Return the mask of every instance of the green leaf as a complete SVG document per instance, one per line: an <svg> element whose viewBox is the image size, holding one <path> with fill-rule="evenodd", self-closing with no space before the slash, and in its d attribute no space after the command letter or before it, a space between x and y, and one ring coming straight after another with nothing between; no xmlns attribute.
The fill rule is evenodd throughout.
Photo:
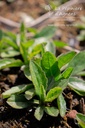
<svg viewBox="0 0 85 128"><path fill-rule="evenodd" d="M64 42L60 41L56 40L58 41L53 41L53 43L54 43L56 47L62 48L68 45Z"/></svg>
<svg viewBox="0 0 85 128"><path fill-rule="evenodd" d="M26 99L23 94L21 95L13 95L9 98L7 100L7 104L16 109L20 109L27 108L30 104Z"/></svg>
<svg viewBox="0 0 85 128"><path fill-rule="evenodd" d="M17 39L17 35L16 34L9 31L5 32L4 31L4 36L7 37L9 37L12 41L16 43Z"/></svg>
<svg viewBox="0 0 85 128"><path fill-rule="evenodd" d="M0 31L0 41L2 39L3 35L3 33L1 29Z"/></svg>
<svg viewBox="0 0 85 128"><path fill-rule="evenodd" d="M38 53L42 50L42 46L43 47L47 44L45 43L39 43L41 44L37 44L33 49L32 52L36 52Z"/></svg>
<svg viewBox="0 0 85 128"><path fill-rule="evenodd" d="M46 41L47 43L47 45L45 47L45 51L48 51L55 55L56 53L56 49L54 44L53 43L53 42Z"/></svg>
<svg viewBox="0 0 85 128"><path fill-rule="evenodd" d="M42 107L37 107L34 114L35 118L40 121L43 116L44 112Z"/></svg>
<svg viewBox="0 0 85 128"><path fill-rule="evenodd" d="M42 64L42 66L45 71L47 76L53 76L55 78L59 76L60 75L60 71L58 67L58 63L56 58L53 54L49 52L45 52L42 58L42 62L41 60Z"/></svg>
<svg viewBox="0 0 85 128"><path fill-rule="evenodd" d="M33 88L31 89L30 89L25 92L25 96L27 100L29 100L33 98L35 94L35 90Z"/></svg>
<svg viewBox="0 0 85 128"><path fill-rule="evenodd" d="M82 51L76 55L69 63L68 67L73 67L73 70L72 75L74 75L85 69L85 51Z"/></svg>
<svg viewBox="0 0 85 128"><path fill-rule="evenodd" d="M15 50L19 50L19 49L18 45L14 42L8 37L4 37L2 40L4 44L5 43L14 48Z"/></svg>
<svg viewBox="0 0 85 128"><path fill-rule="evenodd" d="M57 98L60 94L62 92L62 88L58 87L54 87L54 88L50 90L47 94L46 98L45 99L46 102L51 102Z"/></svg>
<svg viewBox="0 0 85 128"><path fill-rule="evenodd" d="M1 55L2 58L12 57L20 55L20 52L13 49L8 48L6 49L4 50L6 51L2 50Z"/></svg>
<svg viewBox="0 0 85 128"><path fill-rule="evenodd" d="M85 128L85 115L84 115L80 113L79 112L76 116L76 118L79 124L82 128Z"/></svg>
<svg viewBox="0 0 85 128"><path fill-rule="evenodd" d="M85 76L85 71L82 71L77 74L77 75L81 76Z"/></svg>
<svg viewBox="0 0 85 128"><path fill-rule="evenodd" d="M31 74L29 68L29 66L25 65L24 70L24 75L31 81L32 81Z"/></svg>
<svg viewBox="0 0 85 128"><path fill-rule="evenodd" d="M56 27L54 26L48 26L44 28L38 33L34 36L35 38L44 37L49 38L53 37L56 30Z"/></svg>
<svg viewBox="0 0 85 128"><path fill-rule="evenodd" d="M68 68L62 73L62 77L66 79L69 78L72 73L73 69L74 68L70 67Z"/></svg>
<svg viewBox="0 0 85 128"><path fill-rule="evenodd" d="M19 94L24 92L29 89L33 88L33 85L31 84L26 85L24 84L25 85L20 85L13 87L10 89L2 93L3 98L7 98L14 94Z"/></svg>
<svg viewBox="0 0 85 128"><path fill-rule="evenodd" d="M0 55L1 57L1 53L3 52L3 42L4 41L0 40Z"/></svg>
<svg viewBox="0 0 85 128"><path fill-rule="evenodd" d="M33 57L41 52L42 52L43 47L47 44L46 43L42 43L37 45L32 49L32 51L29 55L29 59L33 58Z"/></svg>
<svg viewBox="0 0 85 128"><path fill-rule="evenodd" d="M65 117L64 116L66 112L66 102L62 94L61 93L57 99L58 108L60 112L61 117Z"/></svg>
<svg viewBox="0 0 85 128"><path fill-rule="evenodd" d="M22 43L26 42L26 29L24 23L22 21L20 28L20 40Z"/></svg>
<svg viewBox="0 0 85 128"><path fill-rule="evenodd" d="M34 34L37 34L37 29L33 28L27 28L28 31Z"/></svg>
<svg viewBox="0 0 85 128"><path fill-rule="evenodd" d="M41 64L41 58L37 57L39 58L35 57L37 58L34 58L34 61L41 67L42 67Z"/></svg>
<svg viewBox="0 0 85 128"><path fill-rule="evenodd" d="M71 61L73 57L74 57L76 53L73 51L63 54L62 53L59 57L58 55L58 64L59 68L61 68ZM72 67L71 65L70 67Z"/></svg>
<svg viewBox="0 0 85 128"><path fill-rule="evenodd" d="M27 40L29 41L23 43L24 48L27 50L28 49L33 45L34 41L32 38L31 40Z"/></svg>
<svg viewBox="0 0 85 128"><path fill-rule="evenodd" d="M36 46L40 44L43 46L45 46L47 42L47 39L43 37L38 38L34 39L34 42L32 46L30 47L29 48L29 53L31 53Z"/></svg>
<svg viewBox="0 0 85 128"><path fill-rule="evenodd" d="M45 107L45 112L49 115L55 117L57 117L59 113L59 110L55 107Z"/></svg>
<svg viewBox="0 0 85 128"><path fill-rule="evenodd" d="M68 84L70 87L71 88L77 93L82 96L85 96L85 81L84 81L80 79L75 77L71 77L70 79L69 77L69 83Z"/></svg>
<svg viewBox="0 0 85 128"><path fill-rule="evenodd" d="M14 59L0 59L0 70L5 68L14 67L19 67L23 65L23 62L21 60L17 59L18 60Z"/></svg>
<svg viewBox="0 0 85 128"><path fill-rule="evenodd" d="M39 65L33 61L30 61L30 71L32 79L32 81L35 87L36 94L40 97L41 95L40 91L41 89L41 85L43 85L45 90L47 89L47 82L48 82L44 72L43 71Z"/></svg>
<svg viewBox="0 0 85 128"><path fill-rule="evenodd" d="M57 82L55 82L53 87L57 87L56 86L63 88L61 89L64 90L68 84L69 79L62 79L58 80Z"/></svg>
<svg viewBox="0 0 85 128"><path fill-rule="evenodd" d="M53 1L49 1L50 7L51 7L51 11L52 11L54 10L54 12L57 7L57 5L58 3ZM56 3L57 3L57 4L56 5Z"/></svg>
<svg viewBox="0 0 85 128"><path fill-rule="evenodd" d="M23 43L20 43L20 52L22 56L25 63L26 64L28 64L28 51L25 47Z"/></svg>
<svg viewBox="0 0 85 128"><path fill-rule="evenodd" d="M40 85L40 98L41 102L44 102L45 101L46 93L46 92L43 85Z"/></svg>

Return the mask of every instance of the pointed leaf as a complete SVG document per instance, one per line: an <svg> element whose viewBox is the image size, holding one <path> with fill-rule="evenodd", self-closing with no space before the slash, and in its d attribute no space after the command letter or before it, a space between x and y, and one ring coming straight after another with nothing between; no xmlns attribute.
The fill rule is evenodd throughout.
<svg viewBox="0 0 85 128"><path fill-rule="evenodd" d="M58 64L59 68L61 68L71 61L73 57L74 57L76 53L73 51L63 54L61 54L58 58ZM71 65L70 67L72 67Z"/></svg>
<svg viewBox="0 0 85 128"><path fill-rule="evenodd" d="M20 43L20 52L22 56L25 63L26 64L28 64L28 49L25 48L24 43Z"/></svg>
<svg viewBox="0 0 85 128"><path fill-rule="evenodd" d="M48 26L44 28L38 33L34 36L35 38L44 37L49 38L53 37L56 30L56 27L54 26Z"/></svg>
<svg viewBox="0 0 85 128"><path fill-rule="evenodd" d="M56 47L62 48L66 46L68 45L66 43L61 41L56 40L52 43L54 43Z"/></svg>
<svg viewBox="0 0 85 128"><path fill-rule="evenodd" d="M14 67L19 67L23 65L23 62L21 60L17 59L18 60L14 59L0 59L0 70L5 68Z"/></svg>
<svg viewBox="0 0 85 128"><path fill-rule="evenodd" d="M20 28L20 41L24 43L25 41L26 43L26 29L24 23L22 21Z"/></svg>
<svg viewBox="0 0 85 128"><path fill-rule="evenodd" d="M47 45L45 47L45 51L48 51L55 55L56 53L56 49L54 44L53 43L53 42L46 41L47 43Z"/></svg>
<svg viewBox="0 0 85 128"><path fill-rule="evenodd" d="M58 67L58 63L56 58L53 54L49 52L45 52L45 53L42 58L42 66L45 71L48 77L49 76L58 77L60 75L60 71Z"/></svg>
<svg viewBox="0 0 85 128"><path fill-rule="evenodd" d="M73 70L73 69L74 68L70 67L68 68L62 73L62 77L66 79L69 78Z"/></svg>
<svg viewBox="0 0 85 128"><path fill-rule="evenodd" d="M57 99L58 108L60 112L61 117L65 117L64 116L66 112L66 102L62 94L61 93Z"/></svg>
<svg viewBox="0 0 85 128"><path fill-rule="evenodd" d="M7 98L14 94L19 94L26 91L27 90L33 88L33 85L31 84L27 84L29 85L21 85L13 87L10 89L2 93L3 98Z"/></svg>
<svg viewBox="0 0 85 128"><path fill-rule="evenodd" d="M4 37L2 40L3 42L4 44L4 42L10 46L12 46L15 50L19 50L19 49L18 45L9 38L8 37Z"/></svg>
<svg viewBox="0 0 85 128"><path fill-rule="evenodd" d="M67 87L69 79L62 79L60 80L56 82L55 81L54 87L56 87L57 86L62 88L63 91L66 87Z"/></svg>
<svg viewBox="0 0 85 128"><path fill-rule="evenodd" d="M25 92L25 96L27 100L29 100L33 98L35 94L35 90L33 88L31 89L30 89Z"/></svg>
<svg viewBox="0 0 85 128"><path fill-rule="evenodd" d="M17 39L17 34L10 32L12 31L6 31L8 32L4 32L4 36L9 37L12 41L16 43Z"/></svg>
<svg viewBox="0 0 85 128"><path fill-rule="evenodd" d="M31 47L33 45L34 41L32 38L31 40L27 40L29 41L23 43L23 46L27 49Z"/></svg>
<svg viewBox="0 0 85 128"><path fill-rule="evenodd" d="M75 77L71 77L69 80L69 81L68 85L77 93L80 95L85 96L85 81L84 81L80 79Z"/></svg>
<svg viewBox="0 0 85 128"><path fill-rule="evenodd" d="M43 116L44 112L42 107L37 107L39 108L36 108L34 115L36 119L40 121Z"/></svg>
<svg viewBox="0 0 85 128"><path fill-rule="evenodd" d="M39 65L33 61L30 61L30 71L33 83L35 87L36 94L39 96L40 96L40 93L41 87L39 86L43 85L45 90L47 89L47 79L44 72L43 71Z"/></svg>
<svg viewBox="0 0 85 128"><path fill-rule="evenodd" d="M73 67L73 70L72 75L74 75L85 69L85 51L81 51L83 52L78 53L70 62L68 66L69 67Z"/></svg>
<svg viewBox="0 0 85 128"><path fill-rule="evenodd" d="M55 107L45 107L45 112L49 115L55 117L57 117L59 113L59 110Z"/></svg>
<svg viewBox="0 0 85 128"><path fill-rule="evenodd" d="M40 99L43 103L45 101L46 93L46 92L43 85L40 85Z"/></svg>
<svg viewBox="0 0 85 128"><path fill-rule="evenodd" d="M58 87L54 87L54 88L50 90L47 94L46 98L45 99L46 102L51 102L57 98L60 94L62 92L62 88Z"/></svg>
<svg viewBox="0 0 85 128"><path fill-rule="evenodd" d="M43 47L47 44L46 43L43 43L39 44L35 45L35 46L32 50L32 51L29 55L29 59L33 58L33 57L41 52L42 52Z"/></svg>
<svg viewBox="0 0 85 128"><path fill-rule="evenodd" d="M29 66L26 66L25 64L24 71L24 75L31 81L32 81L31 74L29 70Z"/></svg>
<svg viewBox="0 0 85 128"><path fill-rule="evenodd" d="M27 28L28 31L34 34L37 34L37 29L33 28Z"/></svg>
<svg viewBox="0 0 85 128"><path fill-rule="evenodd" d="M12 107L16 109L22 109L28 107L30 104L26 99L24 96L25 95L12 95L11 97L7 99L7 103Z"/></svg>
<svg viewBox="0 0 85 128"><path fill-rule="evenodd" d="M12 57L20 55L20 52L13 49L8 48L6 49L4 50L6 51L2 50L1 55L2 58L5 58Z"/></svg>

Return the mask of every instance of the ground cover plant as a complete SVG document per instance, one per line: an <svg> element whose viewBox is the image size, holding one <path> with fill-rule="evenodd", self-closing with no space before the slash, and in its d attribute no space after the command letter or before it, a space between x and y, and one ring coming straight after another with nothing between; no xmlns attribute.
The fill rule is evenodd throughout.
<svg viewBox="0 0 85 128"><path fill-rule="evenodd" d="M1 56L0 63L0 69L11 67L22 67L20 66L28 64L30 59L31 59L38 54L39 57L39 53L43 50L43 47L49 51L49 50L53 52L55 55L55 50L54 45L50 40L51 38L54 34L56 30L57 29L53 26L47 26L47 27L42 29L41 31L37 32L37 30L32 28L29 28L28 31L32 32L33 33L34 33L33 37L30 39L26 36L27 32L27 29L25 27L23 23L22 22L20 29L20 34L16 34L9 32L4 32L0 31L0 36L1 34L0 40L1 38L0 45L0 58ZM51 30L53 31L49 32L51 28Z"/></svg>
<svg viewBox="0 0 85 128"><path fill-rule="evenodd" d="M1 0L0 3L0 65L0 128L85 128L85 61L85 53L84 49L85 35L85 18L80 16L85 15L85 8L84 1L74 1L62 0L58 1L54 0L19 0ZM57 12L57 6L61 8L60 12L62 13L62 8L74 8L76 7L81 8L81 11L69 11L64 10L67 13L71 12L76 14L75 16L71 16L59 17L59 21L54 17ZM22 22L26 23L26 26L31 26L29 20L32 20L32 25L36 28L26 28ZM48 12L53 13L48 19ZM78 23L79 19L80 21L77 27L73 23ZM59 26L57 30L55 26ZM67 42L68 46L63 41ZM64 21L65 17L67 19ZM66 3L62 5L62 3Z"/></svg>
<svg viewBox="0 0 85 128"><path fill-rule="evenodd" d="M79 53L72 51L65 53L62 54L58 56L56 54L56 48L55 46L59 47L63 47L67 45L63 42L59 41L54 41L51 39L56 29L52 26L48 26L40 31L41 32L37 32L36 29L30 28L28 28L29 31L34 33L33 38L31 39L27 38L26 35L26 29L23 23L22 22L20 30L20 34L18 40L16 35L10 32L2 32L1 30L0 54L1 59L0 60L0 70L2 70L6 68L19 67L21 68L25 76L29 81L28 85L23 83L23 84L13 87L6 91L2 93L3 99L6 99L7 104L15 109L21 109L28 108L29 112L35 110L34 112L34 116L37 120L41 121L45 113L46 114L53 117L61 116L63 119L66 114L68 110L66 101L64 96L64 92L67 88L68 87L76 93L81 96L85 96L85 81L80 78L85 75L85 51L82 51ZM79 112L77 113L75 118L78 122L77 124L84 128L85 121L84 118L85 116ZM49 31L52 30L51 32Z"/></svg>
<svg viewBox="0 0 85 128"><path fill-rule="evenodd" d="M48 52L44 52L40 58L35 58L31 60L30 59L30 63L24 67L24 72L26 77L30 80L30 84L26 85L20 85L12 88L3 93L3 98L7 98L7 103L12 107L16 109L22 109L26 107L28 107L32 109L35 108L35 110L34 115L37 120L41 120L45 112L49 115L54 117L58 116L59 113L61 117L64 117L67 110L66 103L66 102L63 96L63 92L66 88L68 86L79 95L84 96L85 94L85 82L77 77L80 77L81 71L85 69L85 65L84 61L85 60L81 58L85 56L85 51L83 51L77 54L74 51L70 52L61 55L56 58L52 53L47 51ZM79 123L83 128L83 122L84 122L81 114L78 113L76 118L79 122Z"/></svg>

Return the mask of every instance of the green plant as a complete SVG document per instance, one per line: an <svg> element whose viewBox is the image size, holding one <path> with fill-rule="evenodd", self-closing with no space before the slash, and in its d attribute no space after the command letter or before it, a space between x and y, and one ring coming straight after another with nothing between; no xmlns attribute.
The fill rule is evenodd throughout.
<svg viewBox="0 0 85 128"><path fill-rule="evenodd" d="M41 58L35 58L31 60L30 61L29 65L25 65L24 69L24 73L26 77L30 80L30 84L26 85L20 85L12 88L8 90L2 94L3 98L7 98L7 103L12 107L17 109L21 109L27 107L35 108L34 117L40 121L44 114L45 111L48 115L56 117L60 112L60 114L62 118L65 114L66 110L66 102L63 96L63 91L66 89L67 85L77 93L80 95L84 96L85 94L85 82L77 77L81 71L85 69L85 51L83 51L77 54L76 53L72 51L65 54L62 54L56 58L51 52L44 52Z"/></svg>
<svg viewBox="0 0 85 128"><path fill-rule="evenodd" d="M29 66L25 66L24 71L25 74L27 78L31 80L31 84L26 85L22 85L14 87L8 90L2 94L3 96L3 98L8 98L7 101L8 104L13 107L17 109L19 109L27 107L31 105L32 107L36 109L34 115L39 121L42 117L44 113L44 110L48 115L55 116L53 117L58 116L60 110L60 115L63 117L66 111L66 103L62 94L63 90L66 88L68 81L68 79L72 71L72 69L73 68L69 67L62 73L60 73L60 69L67 63L72 59L75 54L75 52L71 52L61 56L57 59L53 54L49 52L45 52L41 58L37 60L38 59L30 60ZM62 109L62 104L64 105L64 109ZM68 58L69 56L69 60L65 59L65 57ZM65 60L64 62L61 60Z"/></svg>
<svg viewBox="0 0 85 128"><path fill-rule="evenodd" d="M35 56L40 56L43 51L45 50L53 52L55 55L55 49L54 45L51 41L51 39L54 34L56 30L57 29L53 26L48 26L42 29L41 31L37 32L37 30L33 28L25 28L24 24L22 23L20 28L20 32L19 34L15 34L10 32L2 32L0 29L0 58L1 56L0 63L0 69L11 67L20 67L24 65L27 65L28 64L30 59L31 59ZM27 35L27 31L32 32L30 33L34 33L33 37L31 38L29 38L25 35ZM17 59L14 58L17 57Z"/></svg>

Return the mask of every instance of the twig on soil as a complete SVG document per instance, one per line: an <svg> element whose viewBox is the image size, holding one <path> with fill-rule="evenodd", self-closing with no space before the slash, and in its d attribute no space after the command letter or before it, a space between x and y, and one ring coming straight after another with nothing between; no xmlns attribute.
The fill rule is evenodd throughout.
<svg viewBox="0 0 85 128"><path fill-rule="evenodd" d="M41 24L42 24L47 20L52 17L55 18L53 19L54 21L56 17L57 18L61 18L59 17L63 18L59 15L58 15L55 17L54 15L54 17L52 16L59 12L64 12L68 11L64 9L65 10L61 9L61 10L57 8L57 10L53 11L51 11L45 14L34 21L28 26L33 27L37 27ZM85 3L85 0L80 0L82 1L78 0L71 0L59 6L59 8L64 8L64 7L68 8L74 5L80 3L78 4L83 3Z"/></svg>
<svg viewBox="0 0 85 128"><path fill-rule="evenodd" d="M0 22L6 25L11 27L15 27L19 28L20 26L20 24L11 20L8 19L1 16L0 17Z"/></svg>
<svg viewBox="0 0 85 128"><path fill-rule="evenodd" d="M58 9L54 11L51 11L38 18L32 22L28 25L28 24L25 26L32 27L37 27L43 24L43 22L44 24L46 20L47 20L52 16L53 18L53 14L54 15L58 12L67 11L64 9L65 10L61 10L63 9L59 10ZM1 16L0 17L0 22L7 25L11 27L19 28L20 27L20 23L18 23L8 19ZM83 3L85 3L85 0L80 0L82 1L78 0L71 0L65 3L60 6L59 7L59 8L63 8L64 7L68 8L74 5L80 3L78 4ZM56 18L60 18L59 14ZM50 15L49 16L49 14L50 14ZM54 19L55 21L55 18Z"/></svg>
<svg viewBox="0 0 85 128"><path fill-rule="evenodd" d="M77 53L81 52L80 51L69 46L65 46L64 49L68 51L75 51Z"/></svg>

